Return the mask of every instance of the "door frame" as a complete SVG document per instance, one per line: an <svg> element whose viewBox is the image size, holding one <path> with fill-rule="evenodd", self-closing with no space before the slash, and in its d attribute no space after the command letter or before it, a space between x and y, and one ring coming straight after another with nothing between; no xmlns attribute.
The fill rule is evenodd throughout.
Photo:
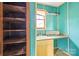
<svg viewBox="0 0 79 59"><path fill-rule="evenodd" d="M28 2L26 2L26 56L30 56L30 3Z"/></svg>

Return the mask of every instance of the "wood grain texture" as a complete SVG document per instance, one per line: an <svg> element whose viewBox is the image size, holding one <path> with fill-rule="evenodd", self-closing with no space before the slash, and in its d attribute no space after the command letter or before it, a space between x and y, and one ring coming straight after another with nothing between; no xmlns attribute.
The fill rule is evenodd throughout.
<svg viewBox="0 0 79 59"><path fill-rule="evenodd" d="M29 3L27 1L26 6L26 56L29 56L30 54L30 25L29 27L30 23L30 12L29 14L30 10ZM2 55L3 57L3 3L0 2L0 57Z"/></svg>
<svg viewBox="0 0 79 59"><path fill-rule="evenodd" d="M30 56L30 3L28 2L26 2L26 55L29 56Z"/></svg>
<svg viewBox="0 0 79 59"><path fill-rule="evenodd" d="M4 55L3 54L3 4L4 3L0 2L0 56Z"/></svg>
<svg viewBox="0 0 79 59"><path fill-rule="evenodd" d="M3 6L5 9L4 10L12 11L25 13L25 7L18 6L5 4Z"/></svg>
<svg viewBox="0 0 79 59"><path fill-rule="evenodd" d="M16 18L8 17L4 17L4 19L5 21L3 22L16 22L14 21L19 22L25 22L25 19L23 18Z"/></svg>
<svg viewBox="0 0 79 59"><path fill-rule="evenodd" d="M49 39L47 40L38 40L37 43L37 56L54 56L54 45L53 47L54 43L53 45L53 40Z"/></svg>
<svg viewBox="0 0 79 59"><path fill-rule="evenodd" d="M25 42L25 38L14 38L16 39L12 39L4 40L4 43L2 44L9 44L20 43L24 43Z"/></svg>

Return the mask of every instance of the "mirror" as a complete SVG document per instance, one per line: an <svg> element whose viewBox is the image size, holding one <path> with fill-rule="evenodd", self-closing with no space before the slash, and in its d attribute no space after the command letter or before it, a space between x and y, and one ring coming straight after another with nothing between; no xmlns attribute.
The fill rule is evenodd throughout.
<svg viewBox="0 0 79 59"><path fill-rule="evenodd" d="M46 16L46 30L56 31L57 29L57 15L54 13L47 13Z"/></svg>

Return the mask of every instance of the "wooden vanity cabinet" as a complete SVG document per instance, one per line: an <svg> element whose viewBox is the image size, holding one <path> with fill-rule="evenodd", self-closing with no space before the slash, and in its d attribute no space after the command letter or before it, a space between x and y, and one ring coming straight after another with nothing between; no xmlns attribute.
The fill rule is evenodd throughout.
<svg viewBox="0 0 79 59"><path fill-rule="evenodd" d="M54 44L52 39L46 39L44 40L37 40L37 56L53 56L54 54L54 49L53 44Z"/></svg>

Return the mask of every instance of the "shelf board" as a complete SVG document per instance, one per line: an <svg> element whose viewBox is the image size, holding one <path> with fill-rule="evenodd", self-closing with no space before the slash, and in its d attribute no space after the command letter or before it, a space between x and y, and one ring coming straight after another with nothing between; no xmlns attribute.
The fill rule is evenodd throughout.
<svg viewBox="0 0 79 59"><path fill-rule="evenodd" d="M4 32L5 32L14 31L12 32L17 31L15 32L20 31L27 31L24 29L22 30L4 30Z"/></svg>
<svg viewBox="0 0 79 59"><path fill-rule="evenodd" d="M10 39L4 40L4 44L9 44L20 43L26 42L25 39L26 38L19 39L21 38L16 38L18 39Z"/></svg>
<svg viewBox="0 0 79 59"><path fill-rule="evenodd" d="M25 19L23 18L15 18L7 17L2 18L4 19L4 22L25 22Z"/></svg>
<svg viewBox="0 0 79 59"><path fill-rule="evenodd" d="M12 5L7 4L3 4L4 10L5 11L9 10L8 11L20 12L25 13L26 9L25 11L25 7Z"/></svg>
<svg viewBox="0 0 79 59"><path fill-rule="evenodd" d="M26 53L21 50L23 49L17 49L15 50L8 50L4 52L5 57L6 56L10 56L19 55L25 54Z"/></svg>

